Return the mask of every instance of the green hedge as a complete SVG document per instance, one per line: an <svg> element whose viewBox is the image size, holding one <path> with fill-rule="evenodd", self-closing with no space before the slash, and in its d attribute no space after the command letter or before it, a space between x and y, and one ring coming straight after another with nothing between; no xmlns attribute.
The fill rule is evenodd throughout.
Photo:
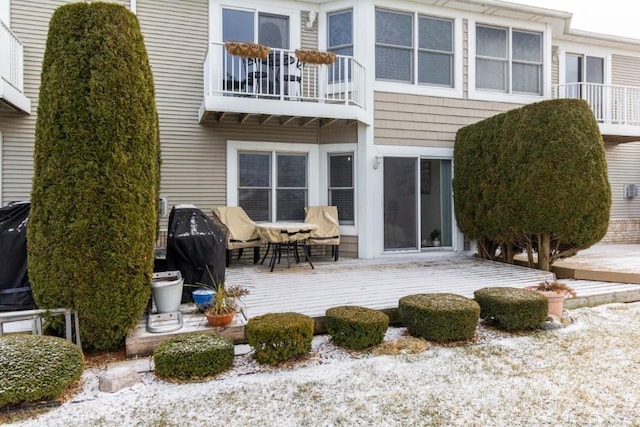
<svg viewBox="0 0 640 427"><path fill-rule="evenodd" d="M159 170L159 136L152 75L138 21L135 15L121 5L95 2L70 4L59 7L52 16L43 60L34 151L34 172L28 233L28 268L34 296L39 307L48 308L68 307L78 310L83 343L90 349L115 349L120 345L126 333L140 317L149 299L157 225Z"/></svg>
<svg viewBox="0 0 640 427"><path fill-rule="evenodd" d="M399 300L399 310L402 321L412 335L435 341L459 341L473 338L480 314L480 308L475 301L455 294L437 293L433 294L420 294L405 296Z"/></svg>
<svg viewBox="0 0 640 427"><path fill-rule="evenodd" d="M486 321L494 324L499 328L511 331L514 330L527 330L539 328L548 316L548 303L547 298L536 292L520 288L504 287L490 287L478 290L474 292L474 297L480 306L481 310L480 317Z"/></svg>
<svg viewBox="0 0 640 427"><path fill-rule="evenodd" d="M74 344L64 339L47 336L23 335L0 336L0 407L12 404L44 400L51 400L58 397L72 384L80 379L84 366L83 352Z"/></svg>
<svg viewBox="0 0 640 427"><path fill-rule="evenodd" d="M314 322L311 317L297 313L271 313L251 318L246 325L246 336L249 343L254 349L254 357L259 363L276 364L297 356L304 355L311 351L314 326Z"/></svg>
<svg viewBox="0 0 640 427"><path fill-rule="evenodd" d="M161 378L183 380L200 379L214 376L224 371L232 366L234 355L234 345L232 341L221 336L199 333L178 336L164 342L154 350L153 356L156 375Z"/></svg>
<svg viewBox="0 0 640 427"><path fill-rule="evenodd" d="M389 318L386 314L376 310L358 306L340 306L328 309L325 314L327 327L328 332L336 344L352 349L357 350L362 349L376 345L382 342L389 323Z"/></svg>
<svg viewBox="0 0 640 427"><path fill-rule="evenodd" d="M586 101L574 99L559 99L539 102L503 113L462 128L457 132L454 153L456 172L453 181L456 220L460 228L468 238L479 240L480 255L487 258L501 257L508 262L512 261L514 251L522 248L540 253L541 268L548 269L548 263L561 256L586 248L599 241L607 232L611 199L603 141L593 113Z"/></svg>

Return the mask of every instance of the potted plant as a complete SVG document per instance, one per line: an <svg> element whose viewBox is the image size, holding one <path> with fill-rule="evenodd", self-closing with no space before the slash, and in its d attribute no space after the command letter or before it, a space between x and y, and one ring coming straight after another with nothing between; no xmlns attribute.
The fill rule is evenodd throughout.
<svg viewBox="0 0 640 427"><path fill-rule="evenodd" d="M441 233L440 235L440 230L436 228L430 232L430 240L432 241L432 245L435 247L436 247L440 246L440 239Z"/></svg>
<svg viewBox="0 0 640 427"><path fill-rule="evenodd" d="M559 317L557 318L562 318L564 299L568 297L575 297L576 293L573 289L564 283L554 280L546 280L534 286L526 287L529 289L538 292L548 298L549 315Z"/></svg>
<svg viewBox="0 0 640 427"><path fill-rule="evenodd" d="M224 279L220 280L216 279L207 268L211 281L212 285L199 283L194 286L204 290L208 290L211 294L211 298L208 305L197 305L204 310L204 314L211 326L226 326L231 323L237 314L240 313L246 321L246 316L241 305L241 298L249 294L249 290L239 285L234 285L228 286Z"/></svg>

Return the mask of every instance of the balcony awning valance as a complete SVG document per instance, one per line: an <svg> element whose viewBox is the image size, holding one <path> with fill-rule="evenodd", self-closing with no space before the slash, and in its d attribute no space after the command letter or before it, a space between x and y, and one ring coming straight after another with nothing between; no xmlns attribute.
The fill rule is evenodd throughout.
<svg viewBox="0 0 640 427"><path fill-rule="evenodd" d="M270 51L270 47L268 46L255 43L245 42L225 42L225 47L228 52L233 55L246 58L255 58L264 59L268 56Z"/></svg>
<svg viewBox="0 0 640 427"><path fill-rule="evenodd" d="M297 59L304 63L321 64L331 64L335 62L336 58L335 53L326 51L322 51L307 49L298 49L295 51Z"/></svg>

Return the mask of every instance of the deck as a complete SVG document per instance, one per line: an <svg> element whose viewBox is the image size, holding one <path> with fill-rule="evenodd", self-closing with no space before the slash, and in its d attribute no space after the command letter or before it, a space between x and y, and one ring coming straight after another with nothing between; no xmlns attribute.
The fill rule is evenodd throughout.
<svg viewBox="0 0 640 427"><path fill-rule="evenodd" d="M227 271L227 283L236 283L250 288L251 294L245 298L248 318L272 312L296 312L308 315L316 319L317 332L322 332L324 312L328 308L341 305L358 305L385 311L393 316L397 308L399 298L411 294L445 292L472 297L475 290L488 286L522 287L535 284L549 277L548 273L523 267L482 260L455 253L435 252L415 255L400 255L371 260L342 259L337 262L319 258L314 260L315 270L304 263L287 268L286 263L277 265L273 272L269 272L267 265L255 265L247 263L234 263ZM144 319L127 335L126 344L127 358L149 354L159 343L175 335L197 331L212 333L219 332L239 342L244 341L244 328L242 322L236 321L230 327L220 330L208 326L205 317L198 313L185 313L184 328L169 334L151 334L146 332ZM640 284L629 284L568 279L564 281L576 290L578 297L566 302L567 309L613 302L640 301ZM192 307L185 306L185 311L193 311Z"/></svg>

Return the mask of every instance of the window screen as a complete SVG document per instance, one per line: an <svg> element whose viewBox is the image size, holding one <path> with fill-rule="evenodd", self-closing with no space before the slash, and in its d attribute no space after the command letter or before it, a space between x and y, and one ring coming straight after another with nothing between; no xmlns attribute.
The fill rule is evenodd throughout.
<svg viewBox="0 0 640 427"><path fill-rule="evenodd" d="M376 8L376 78L386 80L403 81L412 82L413 70L413 15L408 13L395 12Z"/></svg>
<svg viewBox="0 0 640 427"><path fill-rule="evenodd" d="M338 207L338 216L340 224L354 224L354 197L353 174L353 153L348 153L344 154L329 154L329 204Z"/></svg>

